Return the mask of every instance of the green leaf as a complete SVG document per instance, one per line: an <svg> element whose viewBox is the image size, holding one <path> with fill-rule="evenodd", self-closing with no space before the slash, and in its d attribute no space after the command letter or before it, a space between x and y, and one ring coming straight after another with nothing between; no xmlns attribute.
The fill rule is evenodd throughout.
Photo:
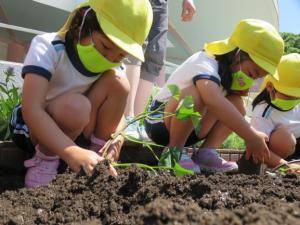
<svg viewBox="0 0 300 225"><path fill-rule="evenodd" d="M192 175L194 175L194 171L186 169L182 167L177 163L174 165L174 171L177 176Z"/></svg>
<svg viewBox="0 0 300 225"><path fill-rule="evenodd" d="M171 147L169 148L165 148L162 154L161 155L158 165L161 166L172 167L172 169L175 165L175 164L179 162L180 155L181 153L181 149L178 147Z"/></svg>
<svg viewBox="0 0 300 225"><path fill-rule="evenodd" d="M171 153L169 149L170 148L168 148L164 150L161 155L159 160L158 165L161 166L172 167L172 161L171 157L172 159Z"/></svg>
<svg viewBox="0 0 300 225"><path fill-rule="evenodd" d="M180 96L180 90L178 86L173 84L171 84L167 86L171 93L174 98L178 101Z"/></svg>
<svg viewBox="0 0 300 225"><path fill-rule="evenodd" d="M196 118L198 117L200 121L200 115L199 113L194 111L194 105L192 96L186 96L185 98L181 100L177 108L176 113L176 118L180 120L184 120L191 119L193 116L193 119L196 124L198 123Z"/></svg>
<svg viewBox="0 0 300 225"><path fill-rule="evenodd" d="M193 126L195 130L196 135L198 135L200 131L200 119L201 115L200 114L198 115L192 115L191 118L193 125Z"/></svg>

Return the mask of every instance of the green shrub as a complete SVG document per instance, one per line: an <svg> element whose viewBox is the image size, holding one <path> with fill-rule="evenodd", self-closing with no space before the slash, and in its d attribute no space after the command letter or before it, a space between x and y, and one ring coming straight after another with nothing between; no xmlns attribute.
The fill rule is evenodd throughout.
<svg viewBox="0 0 300 225"><path fill-rule="evenodd" d="M244 140L239 137L236 133L232 133L225 141L222 145L221 148L226 149L239 149L243 150L245 149L245 145Z"/></svg>
<svg viewBox="0 0 300 225"><path fill-rule="evenodd" d="M10 138L9 126L10 118L13 109L19 102L20 104L20 92L19 88L15 87L14 84L14 76L15 78L14 69L10 66L4 73L2 76L5 80L0 82L0 140L6 140Z"/></svg>

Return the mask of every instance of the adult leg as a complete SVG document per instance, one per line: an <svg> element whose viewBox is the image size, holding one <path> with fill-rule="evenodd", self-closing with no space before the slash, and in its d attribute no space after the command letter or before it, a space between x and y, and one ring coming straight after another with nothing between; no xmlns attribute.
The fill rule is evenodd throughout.
<svg viewBox="0 0 300 225"><path fill-rule="evenodd" d="M166 55L168 22L167 13L167 1L154 1L150 1L153 11L153 23L149 35L147 39L148 42L146 47L145 56L145 61L141 67L141 75L139 85L137 92L135 103L135 116L143 112L144 112L146 106L151 95L154 84L163 66Z"/></svg>
<svg viewBox="0 0 300 225"><path fill-rule="evenodd" d="M126 116L124 117L134 117L135 115L134 102L135 104L136 95L138 88L140 77L141 63L137 60L132 57L128 57L129 59L125 62L126 66L126 74L130 85L130 89L128 97L124 115Z"/></svg>

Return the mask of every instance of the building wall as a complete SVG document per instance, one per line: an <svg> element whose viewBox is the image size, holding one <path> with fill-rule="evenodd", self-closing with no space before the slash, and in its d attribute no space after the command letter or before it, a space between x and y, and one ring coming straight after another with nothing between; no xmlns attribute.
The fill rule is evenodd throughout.
<svg viewBox="0 0 300 225"><path fill-rule="evenodd" d="M197 7L197 12L192 22L184 23L180 21L181 6L182 0L169 0L169 15L170 27L168 37L169 41L167 59L172 63L179 64L194 52L201 50L204 43L210 41L226 38L232 31L235 25L240 19L247 18L259 18L268 21L278 28L278 7L277 0L194 0ZM83 2L83 0L1 0L0 11L0 60L4 60L22 62L25 56L32 37L41 32L52 32L58 30L63 24L69 13L78 3ZM3 25L12 25L16 28L8 28Z"/></svg>
<svg viewBox="0 0 300 225"><path fill-rule="evenodd" d="M182 1L173 1L169 1L169 20L176 28L177 34L184 40L187 47L186 51L180 50L179 53L174 42L175 48L168 48L168 60L174 63L179 63L189 54L201 50L205 42L225 39L230 35L239 20L247 18L255 18L267 21L274 25L278 30L279 26L279 17L278 0L194 0L197 8L197 11L192 21L187 23L181 21L180 15L181 11L181 5Z"/></svg>

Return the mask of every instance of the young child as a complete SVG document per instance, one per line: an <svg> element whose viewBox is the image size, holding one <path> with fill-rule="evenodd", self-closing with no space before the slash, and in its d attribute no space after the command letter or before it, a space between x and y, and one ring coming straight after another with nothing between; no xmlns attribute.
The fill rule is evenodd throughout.
<svg viewBox="0 0 300 225"><path fill-rule="evenodd" d="M227 39L206 44L203 51L197 52L180 65L171 76L164 87L155 98L150 108L151 111L157 109L161 104L167 103L163 112L174 113L178 106L178 101L174 99L168 89L168 85L173 84L177 85L181 91L181 99L189 95L193 97L195 110L201 113L200 132L196 134L190 120L180 121L175 116L163 118L164 114L156 113L149 119L145 120L145 128L150 138L156 143L170 147L182 147L182 154L179 163L184 167L199 172L200 168L213 171L226 171L237 169L237 163L228 162L221 158L215 151L228 136L233 131L245 140L247 151L252 155L258 158L267 158L269 151L265 141L266 136L252 128L243 117L246 113L241 95L245 94L253 84L253 80L264 76L268 73L273 75L283 53L284 44L282 39L274 27L265 21L254 19L247 19L239 22L231 36ZM193 153L191 161L183 147L193 145L200 140L204 140L201 150Z"/></svg>
<svg viewBox="0 0 300 225"><path fill-rule="evenodd" d="M73 171L78 172L82 166L87 171L91 172L97 164L104 160L99 151L110 137L112 133L116 132L122 124L122 118L129 89L128 81L120 62L129 54L143 61L144 59L142 46L151 26L152 20L152 9L148 0L88 0L71 13L64 27L58 33L49 33L36 36L33 40L25 60L22 75L24 79L22 98L22 104L16 107L12 115L11 124L12 138L18 146L34 153L33 158L24 162L26 168L25 187L35 187L48 184L55 178L60 158L64 160ZM112 146L108 157L112 160L116 159L123 140L120 135ZM74 141L81 133L85 139L90 139L93 151L77 146ZM110 172L116 176L116 171L110 167Z"/></svg>
<svg viewBox="0 0 300 225"><path fill-rule="evenodd" d="M300 159L300 54L293 53L283 56L278 66L277 73L273 76L268 75L265 79L262 86L265 89L253 100L253 112L251 121L251 125L257 130L264 133L268 138L267 144L270 150L270 158L264 160L267 166L273 168L281 164L287 163L286 160L295 159Z"/></svg>

